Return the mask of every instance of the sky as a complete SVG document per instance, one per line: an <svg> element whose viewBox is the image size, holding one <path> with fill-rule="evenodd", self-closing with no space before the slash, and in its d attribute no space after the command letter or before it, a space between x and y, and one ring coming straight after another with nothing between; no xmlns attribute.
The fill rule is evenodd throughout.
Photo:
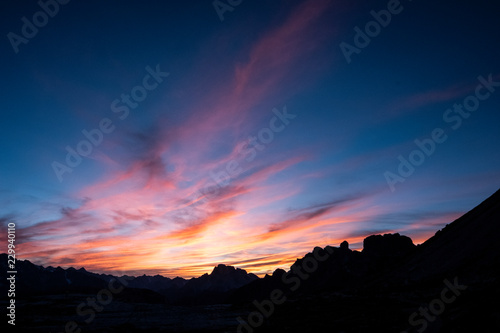
<svg viewBox="0 0 500 333"><path fill-rule="evenodd" d="M1 112L0 216L2 252L7 252L6 239L8 223L16 223L16 256L44 266L81 267L96 272L195 277L210 272L217 263L236 266L261 276L278 268L286 268L316 246L337 246L346 239L352 249L362 250L363 239L371 234L398 233L410 236L417 245L483 201L500 187L500 62L498 4L492 1L339 1L327 0L227 1L123 1L11 0L0 3Z"/></svg>

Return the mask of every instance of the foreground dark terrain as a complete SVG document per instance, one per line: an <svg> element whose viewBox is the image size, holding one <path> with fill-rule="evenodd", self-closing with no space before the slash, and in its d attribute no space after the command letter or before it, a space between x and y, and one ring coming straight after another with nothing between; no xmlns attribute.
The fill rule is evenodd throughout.
<svg viewBox="0 0 500 333"><path fill-rule="evenodd" d="M351 251L346 241L338 247L316 248L294 263L289 272L279 270L261 279L240 269L219 265L209 274L189 280L179 278L171 279L160 276L120 277L90 273L83 269L78 270L36 266L27 261L17 261L16 302L16 332L141 332L426 332L500 332L500 243L497 239L500 234L500 190L477 207L441 230L423 244L415 246L410 238L396 234L370 236L365 239L363 251ZM7 294L6 273L7 254L2 254L0 259L2 296ZM3 297L1 307L8 306Z"/></svg>

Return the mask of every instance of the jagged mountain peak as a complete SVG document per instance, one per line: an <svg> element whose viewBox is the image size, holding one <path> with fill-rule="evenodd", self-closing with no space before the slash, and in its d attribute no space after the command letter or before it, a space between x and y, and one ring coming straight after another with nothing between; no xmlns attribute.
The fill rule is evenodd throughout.
<svg viewBox="0 0 500 333"><path fill-rule="evenodd" d="M233 266L231 266L223 264L218 264L220 265L215 266L211 273L209 274L212 276L217 276L234 274L245 275L247 274L246 270L240 268L236 268Z"/></svg>

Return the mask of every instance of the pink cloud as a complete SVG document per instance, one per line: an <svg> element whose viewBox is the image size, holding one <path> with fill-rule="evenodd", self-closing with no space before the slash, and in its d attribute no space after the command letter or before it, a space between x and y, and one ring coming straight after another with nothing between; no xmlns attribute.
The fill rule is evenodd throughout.
<svg viewBox="0 0 500 333"><path fill-rule="evenodd" d="M300 192L300 185L291 181L275 181L274 177L308 159L311 155L294 152L289 156L271 156L260 153L254 160L242 165L243 172L213 194L208 196L203 190L204 186L213 182L209 172L225 167L228 162L240 158L239 146L258 126L263 117L272 115L270 108L260 108L271 95L282 94L288 96L300 87L289 87L287 83L292 76L302 77L304 84L313 80L317 72L303 66L302 60L322 48L324 39L331 38L334 32L333 24L318 38L318 33L323 13L331 8L332 1L323 0L302 2L282 24L261 37L251 46L247 60L235 64L228 81L215 81L209 92L201 98L189 102L187 120L174 125L160 119L155 129L149 133L129 133L124 138L124 146L114 142L105 143L118 152L112 156L96 155L96 160L107 166L107 172L101 180L82 189L74 195L78 198L87 198L77 209L65 212L58 220L39 223L24 230L31 237L22 245L24 252L49 264L61 263L102 271L118 268L129 271L155 271L186 276L203 274L218 262L213 259L237 252L242 256L230 259L234 262L261 271L289 263L297 252L283 242L281 253L267 253L265 260L252 253L270 245L261 235L275 219L274 213L266 213L266 222L251 224L252 220L266 206ZM282 228L281 239L286 239L295 231L312 232L315 227L341 223L327 215L328 211L309 217L316 223L298 223L292 228ZM221 144L225 149L213 154ZM257 259L245 262L250 255ZM171 164L175 169L166 171ZM50 235L48 239L43 239L42 235Z"/></svg>

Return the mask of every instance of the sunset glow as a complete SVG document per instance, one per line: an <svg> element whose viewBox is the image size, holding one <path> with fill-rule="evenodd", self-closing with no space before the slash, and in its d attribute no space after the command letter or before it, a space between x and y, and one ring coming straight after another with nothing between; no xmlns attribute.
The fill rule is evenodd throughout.
<svg viewBox="0 0 500 333"><path fill-rule="evenodd" d="M444 111L475 92L479 76L500 80L499 68L479 59L457 70L451 62L455 48L442 49L444 61L429 60L426 76L418 66L407 65L427 57L410 34L404 35L390 25L347 65L338 43L354 39L353 27L369 19L354 13L369 13L372 7L355 2L311 0L267 5L275 9L264 10L246 0L220 23L209 2L206 9L176 9L154 1L146 13L140 8L116 9L104 5L91 27L83 23L91 14L65 15L82 10L79 2L70 3L50 24L59 24L57 20L75 20L67 32L48 27L11 57L31 64L5 73L4 96L15 96L1 99L3 137L0 149L5 157L0 175L0 220L3 226L12 221L17 224L17 259L28 259L38 265L69 267L120 274L196 277L209 272L218 264L232 265L262 276L279 268L288 269L293 262L318 246L337 246L346 239L352 249L363 250L363 239L371 234L398 233L409 236L418 245L497 190L500 177L498 90L455 130L443 118ZM447 139L392 191L384 175L386 171L397 173L400 155L407 159L417 147L414 140L430 138L434 128L443 128ZM77 29L84 29L99 48L68 54L65 45L79 44L71 35ZM69 166L68 152L89 149L80 141L92 141L83 132L106 127L110 133L95 134L89 155ZM407 11L425 11L420 5L405 1L406 10L393 19L411 25ZM122 23L104 30L110 13L123 16ZM121 95L145 96L128 103ZM112 35L115 30L131 31L125 37ZM193 21L207 26L192 32Z"/></svg>

